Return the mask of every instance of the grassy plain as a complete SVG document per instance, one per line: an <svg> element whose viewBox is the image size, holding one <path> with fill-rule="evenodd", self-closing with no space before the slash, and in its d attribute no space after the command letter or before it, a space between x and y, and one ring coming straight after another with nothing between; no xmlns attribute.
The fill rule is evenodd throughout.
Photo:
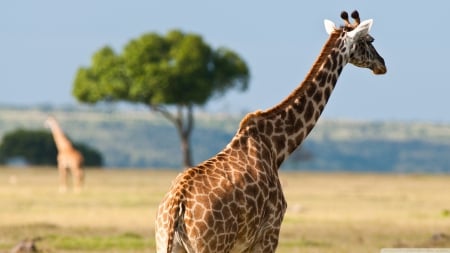
<svg viewBox="0 0 450 253"><path fill-rule="evenodd" d="M283 223L278 252L376 252L385 247L450 247L450 175L424 175L326 173L282 172L281 179L289 206ZM70 193L60 194L57 189L57 169L49 168L16 169L0 168L0 252L7 252L15 244L24 238L40 236L42 240L37 243L42 252L95 252L154 252L154 219L157 205L178 172L153 170L87 170L86 188L81 194Z"/></svg>

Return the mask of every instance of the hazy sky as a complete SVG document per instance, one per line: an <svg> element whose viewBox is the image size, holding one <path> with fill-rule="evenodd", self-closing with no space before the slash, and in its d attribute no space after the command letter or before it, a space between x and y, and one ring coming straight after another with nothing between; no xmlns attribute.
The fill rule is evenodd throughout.
<svg viewBox="0 0 450 253"><path fill-rule="evenodd" d="M147 32L165 33L171 29L176 28L200 34L212 47L225 46L239 53L250 67L252 77L249 90L243 93L232 92L218 100L212 100L205 109L209 111L245 111L268 108L276 104L286 96L301 82L319 53L327 37L323 25L323 19L329 19L338 24L342 23L339 17L341 11L358 9L362 19L375 19L371 34L375 39L374 45L385 60L388 70L385 76L374 76L368 69L361 69L348 65L344 70L324 114L325 118L338 118L370 120L418 120L450 123L450 80L444 75L450 72L449 19L450 1L363 1L359 0L335 1L245 1L231 0L218 2L202 0L194 1L143 1L80 0L74 1L47 0L31 1L14 0L0 2L1 37L0 42L0 104L26 105L47 104L60 105L77 103L71 94L74 76L79 66L89 65L92 54L104 45L109 45L119 52L130 39L136 38Z"/></svg>

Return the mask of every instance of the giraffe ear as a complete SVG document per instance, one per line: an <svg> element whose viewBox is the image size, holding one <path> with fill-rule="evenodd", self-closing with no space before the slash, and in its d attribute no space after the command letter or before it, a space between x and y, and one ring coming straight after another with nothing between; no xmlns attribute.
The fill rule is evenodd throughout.
<svg viewBox="0 0 450 253"><path fill-rule="evenodd" d="M356 39L362 36L364 36L368 34L370 30L374 20L370 19L362 22L354 29L346 34L348 35L347 36L351 38Z"/></svg>
<svg viewBox="0 0 450 253"><path fill-rule="evenodd" d="M324 22L325 29L328 35L329 34L330 34L335 31L336 27L334 23L331 21L327 19L325 19Z"/></svg>

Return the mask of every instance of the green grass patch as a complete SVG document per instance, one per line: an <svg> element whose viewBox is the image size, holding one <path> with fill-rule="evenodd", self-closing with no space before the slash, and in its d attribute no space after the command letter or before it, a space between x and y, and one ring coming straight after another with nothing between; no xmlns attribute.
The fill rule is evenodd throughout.
<svg viewBox="0 0 450 253"><path fill-rule="evenodd" d="M48 240L50 244L56 248L68 250L98 251L104 251L112 249L121 250L139 250L148 249L153 246L149 239L131 232L115 235L105 235L101 236L97 235L70 236L52 235L48 236Z"/></svg>

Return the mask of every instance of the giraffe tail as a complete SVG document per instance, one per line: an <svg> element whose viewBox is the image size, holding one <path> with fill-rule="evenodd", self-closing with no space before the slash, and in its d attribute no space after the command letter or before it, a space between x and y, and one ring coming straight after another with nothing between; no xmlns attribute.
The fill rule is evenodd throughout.
<svg viewBox="0 0 450 253"><path fill-rule="evenodd" d="M184 215L185 210L184 199L182 192L180 192L174 196L170 202L169 207L170 213L169 211L168 232L167 249L167 253L172 253L175 235L175 231L181 226L180 221Z"/></svg>

